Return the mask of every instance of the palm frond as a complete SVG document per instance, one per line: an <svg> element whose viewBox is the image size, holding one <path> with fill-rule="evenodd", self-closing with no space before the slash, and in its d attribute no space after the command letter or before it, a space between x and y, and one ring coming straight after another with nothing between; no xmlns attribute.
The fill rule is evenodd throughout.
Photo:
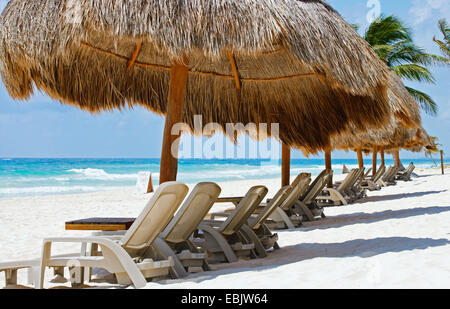
<svg viewBox="0 0 450 309"><path fill-rule="evenodd" d="M413 81L434 83L436 81L435 80L431 72L426 68L416 64L403 64L405 65L400 65L392 67L392 69L396 74L402 78L404 78Z"/></svg>
<svg viewBox="0 0 450 309"><path fill-rule="evenodd" d="M388 56L393 48L392 46L386 45L374 45L373 48L375 52L381 60L382 60L387 63L389 62L388 57Z"/></svg>
<svg viewBox="0 0 450 309"><path fill-rule="evenodd" d="M450 28L447 23L446 19L443 19L439 20L439 28L444 37L443 41L436 39L436 37L433 38L433 41L437 43L443 54L446 55L447 63L449 63L450 59Z"/></svg>
<svg viewBox="0 0 450 309"><path fill-rule="evenodd" d="M365 33L364 38L368 41L371 46L380 45L390 45L400 40L411 40L412 38L411 32L409 28L403 25L403 23L395 16L391 15L386 17L382 16L377 19L373 22L371 24Z"/></svg>
<svg viewBox="0 0 450 309"><path fill-rule="evenodd" d="M441 31L444 36L444 38L447 42L447 44L449 43L450 39L450 28L446 21L445 17L444 19L439 20L439 27Z"/></svg>
<svg viewBox="0 0 450 309"><path fill-rule="evenodd" d="M428 114L433 115L437 115L439 108L435 101L428 95L427 94L415 89L408 87L406 87L409 92L413 97L420 105L424 111Z"/></svg>

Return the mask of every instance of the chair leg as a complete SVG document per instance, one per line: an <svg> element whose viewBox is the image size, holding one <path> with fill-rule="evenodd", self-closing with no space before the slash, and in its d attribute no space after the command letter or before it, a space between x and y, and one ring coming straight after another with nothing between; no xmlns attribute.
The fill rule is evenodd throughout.
<svg viewBox="0 0 450 309"><path fill-rule="evenodd" d="M244 234L244 237L249 239L249 241L253 243L255 246L256 256L259 258L263 258L267 256L266 250L258 237L249 226L244 224L241 228L241 233Z"/></svg>
<svg viewBox="0 0 450 309"><path fill-rule="evenodd" d="M17 269L8 269L6 270L5 271L5 285L17 285Z"/></svg>
<svg viewBox="0 0 450 309"><path fill-rule="evenodd" d="M160 254L166 259L170 256L172 256L173 257L174 265L171 270L171 272L175 278L179 278L186 277L188 274L185 269L184 267L178 258L175 253L165 241L159 238L158 238L154 241L153 246L158 252Z"/></svg>
<svg viewBox="0 0 450 309"><path fill-rule="evenodd" d="M309 221L314 221L314 216L313 214L306 204L305 204L301 201L297 201L294 205L301 209L301 211L299 211L300 215L306 215Z"/></svg>
<svg viewBox="0 0 450 309"><path fill-rule="evenodd" d="M216 230L212 227L205 225L201 225L200 228L205 234L206 246L213 246L217 245L223 253L226 259L229 263L237 262L238 259L236 255L231 247L223 236Z"/></svg>

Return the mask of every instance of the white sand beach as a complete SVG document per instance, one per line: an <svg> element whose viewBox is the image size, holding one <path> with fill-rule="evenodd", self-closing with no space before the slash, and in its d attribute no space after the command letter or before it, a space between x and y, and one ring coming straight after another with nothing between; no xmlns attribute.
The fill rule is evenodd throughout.
<svg viewBox="0 0 450 309"><path fill-rule="evenodd" d="M419 170L411 182L398 181L398 185L384 188L380 191L368 192L368 197L352 205L325 209L326 219L311 223L306 223L299 229L287 231L278 231L281 249L268 254L267 259L241 260L237 263L213 265L213 271L195 274L181 280L160 280L147 283L147 288L344 288L450 288L450 169L446 170L446 175L440 175L440 169ZM0 200L0 262L39 258L43 237L89 235L90 232L64 230L64 221L93 217L133 217L138 215L149 196L137 193L132 189L83 194L20 198ZM222 196L241 196L253 185L262 184L269 188L268 197L275 193L279 185L279 179L239 181L218 183L223 189ZM55 246L55 253L76 252L79 248L75 245ZM19 271L19 287L26 288L26 271ZM89 287L119 287L114 284L92 282ZM70 287L69 283L53 283L45 285L49 287ZM0 275L0 289L5 286L4 276ZM223 204L213 209L220 210L230 206ZM48 271L47 281L52 278Z"/></svg>

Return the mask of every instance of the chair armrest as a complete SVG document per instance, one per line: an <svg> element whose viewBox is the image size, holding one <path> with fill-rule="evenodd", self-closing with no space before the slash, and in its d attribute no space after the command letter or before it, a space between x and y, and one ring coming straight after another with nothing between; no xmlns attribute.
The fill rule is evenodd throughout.
<svg viewBox="0 0 450 309"><path fill-rule="evenodd" d="M146 281L142 273L133 260L124 248L116 242L110 239L103 237L57 237L53 238L45 238L43 241L42 260L42 269L51 258L51 247L52 243L94 243L105 247L109 249L115 256L117 258L124 269L128 274L136 288L141 288L146 286Z"/></svg>
<svg viewBox="0 0 450 309"><path fill-rule="evenodd" d="M224 197L216 199L215 203L234 203L232 204L236 205L244 198L242 197Z"/></svg>

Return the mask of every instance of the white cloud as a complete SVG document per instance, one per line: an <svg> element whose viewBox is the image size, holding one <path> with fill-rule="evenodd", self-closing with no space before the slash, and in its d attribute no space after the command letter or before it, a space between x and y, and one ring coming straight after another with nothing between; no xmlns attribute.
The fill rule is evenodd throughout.
<svg viewBox="0 0 450 309"><path fill-rule="evenodd" d="M450 17L450 2L447 0L414 0L413 5L410 10L410 14L414 17L414 23L419 24L427 20L435 14L439 15L443 17Z"/></svg>

